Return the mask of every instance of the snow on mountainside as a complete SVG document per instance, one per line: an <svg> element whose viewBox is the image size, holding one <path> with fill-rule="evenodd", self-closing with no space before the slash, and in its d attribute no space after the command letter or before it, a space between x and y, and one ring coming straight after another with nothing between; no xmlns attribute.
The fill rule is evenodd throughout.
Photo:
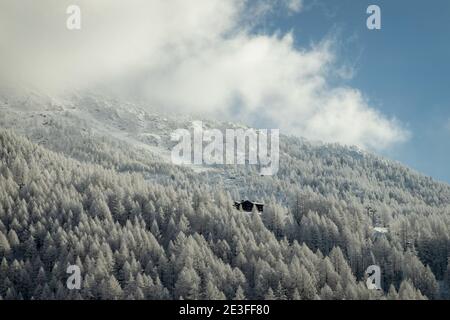
<svg viewBox="0 0 450 320"><path fill-rule="evenodd" d="M249 166L190 166L186 168L198 173L205 183L233 189L242 197L262 198L266 194L271 194L280 200L287 196L272 184L290 186L296 189L308 188L323 195L335 195L342 199L348 200L352 199L362 203L373 202L383 202L382 191L389 190L389 200L386 204L394 202L401 205L414 204L447 206L450 202L450 188L447 184L438 183L399 164L371 154L354 147L343 147L336 144L312 143L302 139L282 135L280 143L280 170L275 177L260 177L257 168ZM79 149L88 144L95 144L100 140L111 148L111 143L119 144L122 156L128 153L136 153L132 161L136 162L157 161L171 166L170 155L174 142L170 141L171 132L179 128L190 128L194 119L188 116L163 116L139 105L91 93L75 94L57 98L30 91L25 94L15 94L0 92L0 127L9 128L28 137L33 141L76 158L84 159L79 153L75 153L72 149ZM243 127L242 125L204 120L204 127L221 129Z"/></svg>
<svg viewBox="0 0 450 320"><path fill-rule="evenodd" d="M49 127L59 122L69 123L73 126L78 126L80 130L89 131L94 135L110 137L116 139L136 148L147 150L167 163L171 162L170 151L174 143L170 141L170 134L179 128L188 128L192 127L193 118L186 116L169 117L150 112L142 107L132 103L120 101L99 95L89 94L80 95L76 94L63 98L56 98L31 92L25 96L10 95L0 94L0 111L3 116L3 127L10 127L19 132L25 133L33 139L29 134L30 129L38 127ZM205 121L205 125L214 128L229 128L244 127L241 125L220 123L209 120ZM198 166L192 165L193 169L201 170Z"/></svg>
<svg viewBox="0 0 450 320"><path fill-rule="evenodd" d="M112 212L112 221L123 223L134 214L146 223L137 223L160 240L163 248L168 249L179 231L198 238L224 261L235 267L240 266L248 279L253 279L254 273L263 265L277 271L268 274L291 274L278 264L280 252L286 254L286 264L291 264L290 252L300 244L322 259L329 254L336 263L344 259L349 263L347 270L359 280L363 279L366 266L376 263L384 270L383 288L389 288L392 283L399 291L406 290L402 281L409 281L430 299L446 295L447 285L437 286L450 276L447 260L450 246L450 186L433 180L400 164L355 148L331 144L312 143L296 137L280 135L280 168L275 176L261 176L256 166L175 166L170 161L171 146L170 135L175 129L192 127L194 119L187 116L163 116L138 105L91 94L78 94L58 99L30 92L24 95L0 94L0 141L2 145L0 167L5 187L1 191L6 190L19 201L25 196L33 197L42 180L49 180L43 185L52 191L32 200L42 201L41 206L51 206L41 216L65 219L67 215L54 202L79 200L81 208L89 213L88 218L96 217L97 208L109 209L101 212ZM233 206L234 201L248 198L265 204L261 219L239 213ZM204 120L205 127L224 129L243 126ZM226 256L235 249L252 251L235 260ZM8 222L13 220L9 215L16 214L5 200L4 206ZM102 205L91 206L92 193L106 202ZM323 275L323 267L307 263L312 269L312 274ZM265 291L250 289L250 297L260 297ZM28 169L31 173L27 186L22 176ZM167 281L163 284L172 289L173 282ZM24 136L32 142L19 138L16 134ZM68 198L62 195L67 191L72 193ZM247 226L255 230L248 235ZM281 244L285 249L278 249L275 243ZM23 224L33 219L23 218ZM225 239L227 244L216 244ZM333 285L333 290L343 291ZM349 297L356 296L349 290ZM276 280L272 286L280 286ZM343 251L337 255L336 248Z"/></svg>
<svg viewBox="0 0 450 320"><path fill-rule="evenodd" d="M102 100L92 96L79 97L75 95L69 98L59 99L37 94L30 94L26 99L15 96L6 98L2 96L1 106L6 118L11 119L11 123L5 125L25 133L31 128L42 126L51 126L58 122L68 122L75 126L79 126L80 130L88 131L101 136L109 136L137 147L146 149L168 160L168 150L164 146L164 142L161 137L165 135L167 137L171 129L166 119L150 114L132 104L121 104L115 101Z"/></svg>

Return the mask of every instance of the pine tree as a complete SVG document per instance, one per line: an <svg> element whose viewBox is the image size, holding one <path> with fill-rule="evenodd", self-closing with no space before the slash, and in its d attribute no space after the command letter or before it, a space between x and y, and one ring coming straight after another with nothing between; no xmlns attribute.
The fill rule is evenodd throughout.
<svg viewBox="0 0 450 320"><path fill-rule="evenodd" d="M210 300L226 300L226 298L225 294L218 289L217 286L213 283L211 279L210 278L207 282L205 292L205 299Z"/></svg>
<svg viewBox="0 0 450 320"><path fill-rule="evenodd" d="M321 300L333 300L333 293L331 289L328 285L326 285L321 289L320 294L320 296Z"/></svg>
<svg viewBox="0 0 450 320"><path fill-rule="evenodd" d="M6 255L10 252L11 248L8 240L6 236L0 231L0 254L2 255Z"/></svg>
<svg viewBox="0 0 450 320"><path fill-rule="evenodd" d="M191 300L195 300L199 298L200 290L200 278L192 267L184 267L180 273L178 278L175 284L175 297L181 297L185 299Z"/></svg>
<svg viewBox="0 0 450 320"><path fill-rule="evenodd" d="M12 229L8 232L8 240L11 247L13 248L19 245L20 243L20 241L18 237L16 232Z"/></svg>
<svg viewBox="0 0 450 320"><path fill-rule="evenodd" d="M245 294L241 286L237 286L239 287L237 289L234 297L233 300L245 300Z"/></svg>
<svg viewBox="0 0 450 320"><path fill-rule="evenodd" d="M397 292L394 286L392 284L389 289L389 291L387 297L388 300L397 300L399 297Z"/></svg>
<svg viewBox="0 0 450 320"><path fill-rule="evenodd" d="M423 300L424 298L421 293L417 290L415 289L410 280L403 280L401 284L399 289L398 294L400 300Z"/></svg>
<svg viewBox="0 0 450 320"><path fill-rule="evenodd" d="M268 291L267 292L264 297L265 300L276 300L276 297L272 289L272 288L269 287Z"/></svg>
<svg viewBox="0 0 450 320"><path fill-rule="evenodd" d="M112 275L106 280L103 280L103 282L101 286L101 294L103 299L111 300L115 300L123 298L122 297L123 292L121 287L119 283L116 278Z"/></svg>

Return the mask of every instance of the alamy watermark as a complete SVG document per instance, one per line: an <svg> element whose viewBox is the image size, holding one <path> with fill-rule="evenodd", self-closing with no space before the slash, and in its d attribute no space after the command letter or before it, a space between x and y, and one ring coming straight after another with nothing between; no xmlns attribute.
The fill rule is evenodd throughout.
<svg viewBox="0 0 450 320"><path fill-rule="evenodd" d="M70 274L66 282L66 285L69 290L77 290L81 289L81 271L79 266L75 265L69 265L66 270L66 274Z"/></svg>
<svg viewBox="0 0 450 320"><path fill-rule="evenodd" d="M69 30L80 30L81 28L81 8L77 5L71 5L66 8L66 13L68 16L66 22L66 28Z"/></svg>
<svg viewBox="0 0 450 320"><path fill-rule="evenodd" d="M382 290L381 285L381 270L380 266L376 265L371 265L366 269L365 273L367 276L366 284L368 289L373 290Z"/></svg>
<svg viewBox="0 0 450 320"><path fill-rule="evenodd" d="M371 15L367 18L366 24L368 29L371 30L380 30L381 28L381 8L377 5L370 5L367 9L366 13Z"/></svg>
<svg viewBox="0 0 450 320"><path fill-rule="evenodd" d="M81 30L81 10L80 6L76 5L69 5L66 9L66 13L68 16L66 20L66 28L69 30ZM370 15L366 21L366 25L369 30L381 30L381 8L377 5L369 5L366 11L366 13Z"/></svg>
<svg viewBox="0 0 450 320"><path fill-rule="evenodd" d="M200 165L204 164L209 165L259 165L261 175L275 175L279 168L279 129L226 129L224 134L220 129L204 129L202 121L193 121L193 130L181 129L177 129L171 136L171 140L178 142L172 149L171 158L173 163L178 165L189 164Z"/></svg>

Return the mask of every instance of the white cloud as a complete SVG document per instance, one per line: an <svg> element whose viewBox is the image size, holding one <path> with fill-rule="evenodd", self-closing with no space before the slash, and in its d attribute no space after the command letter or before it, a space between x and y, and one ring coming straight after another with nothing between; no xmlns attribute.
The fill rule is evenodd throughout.
<svg viewBox="0 0 450 320"><path fill-rule="evenodd" d="M0 45L0 65L3 79L22 78L47 89L60 90L112 83L124 90L131 88L134 93L139 92L152 105L166 110L213 115L222 119L238 119L251 125L276 127L285 132L325 141L352 144L371 149L382 149L407 139L409 134L395 121L387 118L372 107L358 90L345 87L332 87L326 79L338 69L329 41L308 49L294 48L292 35L253 35L245 23L251 1L241 0L131 0L126 2L107 0L78 0L82 13L82 31L69 31L65 29L65 8L74 1L59 1L57 6L52 0L26 1L5 0L0 5L0 31L3 40ZM298 12L302 6L302 1L282 0L289 9ZM279 5L278 1L266 0L265 5ZM28 10L23 10L24 2L29 4Z"/></svg>
<svg viewBox="0 0 450 320"><path fill-rule="evenodd" d="M303 8L303 0L285 0L287 1L287 5L288 9L294 12L300 12Z"/></svg>

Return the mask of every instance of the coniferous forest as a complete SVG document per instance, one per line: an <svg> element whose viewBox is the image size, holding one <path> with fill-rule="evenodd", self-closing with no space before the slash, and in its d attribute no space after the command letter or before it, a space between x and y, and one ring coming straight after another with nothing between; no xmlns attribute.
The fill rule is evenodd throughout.
<svg viewBox="0 0 450 320"><path fill-rule="evenodd" d="M18 114L4 111L0 118L0 272L0 299L317 299L450 299L450 186L433 180L399 164L357 149L338 145L312 143L298 138L281 136L279 173L273 177L260 176L258 168L251 166L211 167L205 170L169 164L157 154L95 131L86 124L67 114L58 117L48 114L37 121L38 111ZM369 290L366 285L365 269L374 264L382 268L381 290ZM239 199L257 200L265 204L262 214L239 211L232 204ZM68 265L80 266L82 278L80 290L69 290L66 285ZM153 126L163 120L154 118Z"/></svg>

